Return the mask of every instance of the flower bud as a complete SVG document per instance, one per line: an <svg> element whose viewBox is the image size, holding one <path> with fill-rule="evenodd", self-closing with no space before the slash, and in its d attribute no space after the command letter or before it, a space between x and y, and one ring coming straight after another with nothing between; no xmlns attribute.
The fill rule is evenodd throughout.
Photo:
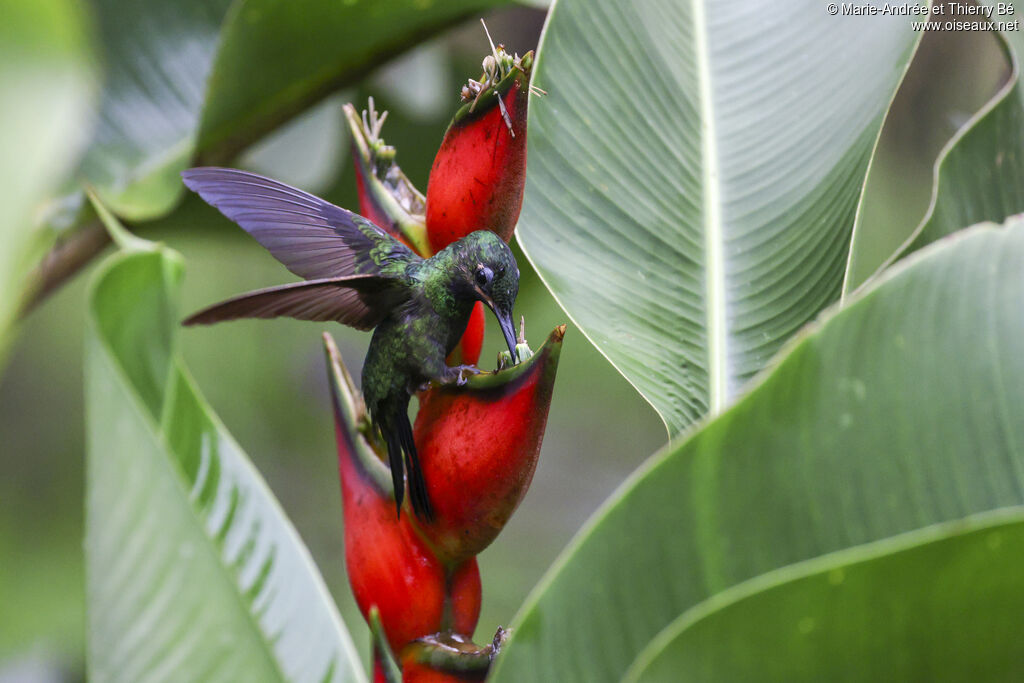
<svg viewBox="0 0 1024 683"><path fill-rule="evenodd" d="M426 200L426 228L431 249L436 252L477 229L490 229L509 242L519 216L525 181L526 157L526 127L530 77L533 61L532 51L520 59L510 57L500 48L484 60L484 74L481 81L470 81L463 90L463 98L468 100L456 114L446 133L431 169Z"/></svg>
<svg viewBox="0 0 1024 683"><path fill-rule="evenodd" d="M515 349L517 358L519 362L524 362L533 356L533 352L526 340L525 335L525 318L521 317L519 332ZM497 367L499 371L511 367L515 364L513 360L512 355L506 348L499 352L497 360Z"/></svg>
<svg viewBox="0 0 1024 683"><path fill-rule="evenodd" d="M380 134L388 112L378 114L370 97L367 109L360 116L351 104L344 105L344 111L352 137L352 154L355 167L360 209L360 214L387 231L422 256L427 257L431 254L425 232L425 198L413 185L395 162L396 148L386 145Z"/></svg>

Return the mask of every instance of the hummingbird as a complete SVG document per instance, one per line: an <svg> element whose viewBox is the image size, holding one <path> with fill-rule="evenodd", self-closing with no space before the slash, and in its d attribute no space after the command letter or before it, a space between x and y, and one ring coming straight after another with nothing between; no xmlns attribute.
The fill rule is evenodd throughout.
<svg viewBox="0 0 1024 683"><path fill-rule="evenodd" d="M210 324L234 319L287 317L312 321L334 321L373 333L363 366L361 385L373 428L384 440L392 475L397 511L400 516L407 470L411 505L416 516L429 522L433 514L408 415L410 397L431 382L462 384L479 369L469 365L448 366L445 360L460 340L476 301L482 301L495 314L514 362L517 354L512 312L519 285L519 268L507 244L493 232L478 229L425 260L365 218L296 188L256 174L228 168L200 167L182 172L185 185L249 233L281 263L305 280L245 293L209 307L185 319L184 325Z"/></svg>

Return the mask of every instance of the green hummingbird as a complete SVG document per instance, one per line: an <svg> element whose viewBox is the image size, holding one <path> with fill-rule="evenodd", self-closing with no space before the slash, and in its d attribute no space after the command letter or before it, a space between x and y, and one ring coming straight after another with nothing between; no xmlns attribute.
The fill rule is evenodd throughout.
<svg viewBox="0 0 1024 683"><path fill-rule="evenodd" d="M337 321L360 330L374 330L362 371L362 389L374 428L380 432L387 449L399 515L405 489L404 471L408 471L410 501L416 515L429 522L433 515L408 416L410 396L431 381L462 384L479 370L472 366L448 366L445 361L462 336L476 300L484 302L496 316L514 361L517 354L512 312L519 285L519 269L508 245L492 232L479 229L425 260L368 220L303 191L265 177L233 169L205 167L183 171L184 184L251 235L289 270L307 280L243 294L205 309L184 320L184 325L207 324L233 319L287 317L315 321Z"/></svg>

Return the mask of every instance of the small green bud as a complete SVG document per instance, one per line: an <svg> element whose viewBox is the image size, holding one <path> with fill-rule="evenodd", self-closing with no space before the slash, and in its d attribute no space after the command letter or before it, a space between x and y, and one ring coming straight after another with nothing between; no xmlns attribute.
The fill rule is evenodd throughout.
<svg viewBox="0 0 1024 683"><path fill-rule="evenodd" d="M525 339L525 317L521 316L519 332L516 347L516 351L520 364L535 355ZM499 371L513 366L512 357L508 350L503 350L498 353L497 368Z"/></svg>

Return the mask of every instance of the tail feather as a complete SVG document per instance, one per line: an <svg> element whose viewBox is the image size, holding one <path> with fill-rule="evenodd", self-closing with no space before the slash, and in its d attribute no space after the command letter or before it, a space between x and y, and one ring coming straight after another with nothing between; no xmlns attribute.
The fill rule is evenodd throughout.
<svg viewBox="0 0 1024 683"><path fill-rule="evenodd" d="M396 505L396 513L400 516L405 493L406 479L408 479L409 496L414 513L422 520L429 523L433 520L433 513L413 436L412 428L407 415L403 411L392 420L381 421L378 425L386 443Z"/></svg>
<svg viewBox="0 0 1024 683"><path fill-rule="evenodd" d="M425 478L421 468L410 422L406 414L401 414L398 420L398 434L404 451L406 455L410 498L414 512L419 518L428 523L433 520L433 512L426 486Z"/></svg>
<svg viewBox="0 0 1024 683"><path fill-rule="evenodd" d="M396 516L400 516L402 503L404 498L405 488L405 481L402 456L402 449L400 441L394 430L388 429L381 429L382 433L385 439L388 453L389 465L392 477L394 495L396 506Z"/></svg>

